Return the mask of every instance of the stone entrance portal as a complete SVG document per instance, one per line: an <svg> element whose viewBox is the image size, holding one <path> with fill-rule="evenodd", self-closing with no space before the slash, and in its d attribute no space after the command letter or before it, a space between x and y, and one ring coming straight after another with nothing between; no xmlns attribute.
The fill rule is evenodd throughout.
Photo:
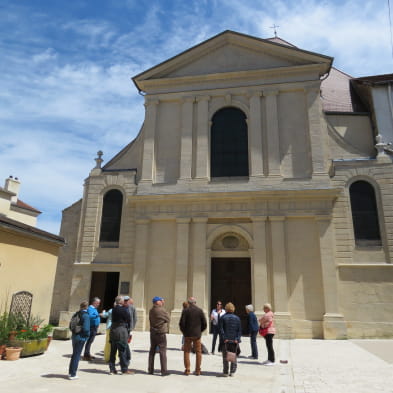
<svg viewBox="0 0 393 393"><path fill-rule="evenodd" d="M228 302L232 302L236 308L235 314L241 318L243 335L247 332L247 315L245 311L245 306L252 303L251 288L251 267L250 258L211 258L211 297L210 299L211 309L215 308L216 301L221 300L224 306Z"/></svg>

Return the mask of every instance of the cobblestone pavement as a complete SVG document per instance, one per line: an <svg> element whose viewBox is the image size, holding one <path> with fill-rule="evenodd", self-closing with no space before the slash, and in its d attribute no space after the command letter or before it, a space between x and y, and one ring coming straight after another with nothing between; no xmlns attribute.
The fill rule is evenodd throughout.
<svg viewBox="0 0 393 393"><path fill-rule="evenodd" d="M179 392L196 393L213 392L237 393L244 392L267 393L378 393L393 392L393 340L326 341L322 340L273 340L278 360L276 366L267 367L260 364L267 357L263 338L258 338L260 357L258 361L249 359L250 347L248 338L244 338L241 346L242 352L239 358L238 370L234 378L222 378L222 358L218 355L204 355L202 362L202 376L183 376L183 354L180 348L182 338L178 335L168 335L168 369L171 374L165 378L159 375L159 359L156 355L156 375L147 375L147 363L149 343L149 333L135 332L132 344L132 357L131 368L137 373L132 376L108 375L108 367L102 359L105 336L97 336L92 348L98 358L91 362L81 361L78 373L79 379L74 381L67 380L67 372L71 348L71 341L52 341L48 351L43 355L21 359L17 361L0 361L0 392L35 393L55 392L60 393L86 391L98 393L116 390L144 393L168 393ZM203 342L210 350L211 336L203 336ZM192 354L191 361L195 365L195 358Z"/></svg>

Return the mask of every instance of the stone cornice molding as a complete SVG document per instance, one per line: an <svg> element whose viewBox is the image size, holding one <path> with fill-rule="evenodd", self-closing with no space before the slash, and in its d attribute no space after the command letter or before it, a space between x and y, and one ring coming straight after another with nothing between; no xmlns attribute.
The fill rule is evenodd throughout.
<svg viewBox="0 0 393 393"><path fill-rule="evenodd" d="M325 66L321 64L306 64L301 65L254 70L238 71L219 73L215 73L203 75L195 75L176 77L167 77L138 81L141 90L154 93L168 93L176 91L180 87L187 86L187 90L191 84L197 86L207 83L212 84L216 83L220 85L224 84L234 88L239 83L244 85L244 81L259 81L263 78L268 84L270 79L281 79L286 76L295 78L303 74L308 74L314 72L318 75ZM285 82L295 82L295 80Z"/></svg>

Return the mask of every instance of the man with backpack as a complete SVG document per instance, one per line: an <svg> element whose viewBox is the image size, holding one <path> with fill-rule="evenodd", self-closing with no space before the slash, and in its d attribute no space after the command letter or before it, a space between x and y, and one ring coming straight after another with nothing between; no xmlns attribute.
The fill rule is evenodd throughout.
<svg viewBox="0 0 393 393"><path fill-rule="evenodd" d="M74 380L78 378L76 374L81 354L85 343L89 337L90 331L90 319L88 313L87 314L88 302L84 300L80 305L80 309L72 318L70 324L70 328L72 332L72 341L73 351L70 362L69 367L69 373L68 377L70 380Z"/></svg>

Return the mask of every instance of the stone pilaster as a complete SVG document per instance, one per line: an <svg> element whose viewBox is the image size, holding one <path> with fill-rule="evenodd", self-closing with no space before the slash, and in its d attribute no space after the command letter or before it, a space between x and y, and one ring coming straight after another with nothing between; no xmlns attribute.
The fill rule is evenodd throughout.
<svg viewBox="0 0 393 393"><path fill-rule="evenodd" d="M323 289L325 305L325 313L323 319L323 323L324 339L330 339L347 338L347 330L343 315L339 314L338 301L337 272L334 255L334 240L332 228L331 216L317 216L316 219L319 235L320 245Z"/></svg>
<svg viewBox="0 0 393 393"><path fill-rule="evenodd" d="M271 253L273 269L273 292L275 316L276 323L278 330L279 338L292 338L292 329L291 316L288 309L288 290L287 275L286 252L285 221L285 216L269 216L271 235Z"/></svg>
<svg viewBox="0 0 393 393"><path fill-rule="evenodd" d="M136 233L135 246L134 261L132 287L132 296L134 300L134 304L136 308L138 321L137 322L136 330L145 330L146 328L145 292L147 255L149 244L149 229L150 221L147 219L138 219L135 221L136 225Z"/></svg>
<svg viewBox="0 0 393 393"><path fill-rule="evenodd" d="M263 176L263 161L262 138L262 130L261 107L261 92L254 92L250 98L250 115L248 124L249 126L249 138L250 172L250 177L258 177Z"/></svg>
<svg viewBox="0 0 393 393"><path fill-rule="evenodd" d="M196 161L195 178L202 180L208 180L210 175L208 171L210 167L209 146L209 124L210 124L208 116L209 96L201 96L197 98L197 130L196 153Z"/></svg>
<svg viewBox="0 0 393 393"><path fill-rule="evenodd" d="M175 308L171 312L170 333L180 333L178 324L182 310L182 304L187 298L188 265L189 251L190 218L176 218L177 228L176 251L176 261L174 297L173 303Z"/></svg>
<svg viewBox="0 0 393 393"><path fill-rule="evenodd" d="M262 92L265 97L266 113L267 141L268 163L268 176L281 176L281 168L280 147L279 134L278 111L277 99L279 92L278 90L270 90Z"/></svg>
<svg viewBox="0 0 393 393"><path fill-rule="evenodd" d="M263 311L263 304L269 301L270 298L268 290L267 252L266 235L266 221L267 217L263 216L255 216L251 217L253 224L253 246L252 269L252 299L255 311L258 317L262 315Z"/></svg>
<svg viewBox="0 0 393 393"><path fill-rule="evenodd" d="M150 183L154 182L155 160L155 136L157 117L157 110L159 101L146 99L145 105L146 109L145 117L144 134L143 150L142 169L142 173L140 182Z"/></svg>
<svg viewBox="0 0 393 393"><path fill-rule="evenodd" d="M319 85L318 87L309 88L305 90L307 111L308 115L308 120L310 140L311 152L312 158L313 176L327 176L327 163L326 158L327 158L325 150L327 143L326 137L323 134L321 120L322 112L319 95L320 93Z"/></svg>
<svg viewBox="0 0 393 393"><path fill-rule="evenodd" d="M199 307L204 309L207 307L206 290L206 281L207 277L206 260L207 221L207 217L194 217L192 220L192 240L191 244L192 250L191 281L191 286L188 291L188 296L192 296L196 297Z"/></svg>
<svg viewBox="0 0 393 393"><path fill-rule="evenodd" d="M181 119L181 141L180 164L180 180L186 181L191 180L192 170L192 157L193 143L192 139L193 119L193 109L195 98L193 97L187 97L182 100Z"/></svg>

